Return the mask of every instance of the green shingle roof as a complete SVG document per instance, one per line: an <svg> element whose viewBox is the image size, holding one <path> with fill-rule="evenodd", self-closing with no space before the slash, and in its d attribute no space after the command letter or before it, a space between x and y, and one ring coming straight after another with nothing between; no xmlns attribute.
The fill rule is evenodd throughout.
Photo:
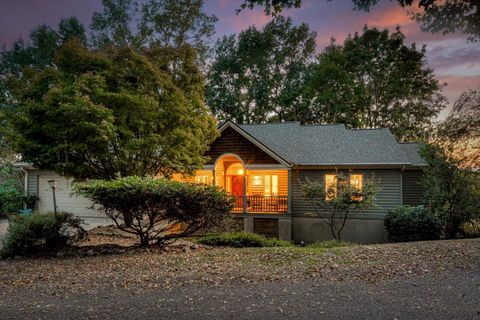
<svg viewBox="0 0 480 320"><path fill-rule="evenodd" d="M414 144L399 144L388 129L347 129L343 124L323 125L302 125L298 122L285 122L281 123L255 124L251 125L237 125L245 132L292 165L375 165L382 164L389 165L406 165L418 163L418 151L415 155Z"/></svg>

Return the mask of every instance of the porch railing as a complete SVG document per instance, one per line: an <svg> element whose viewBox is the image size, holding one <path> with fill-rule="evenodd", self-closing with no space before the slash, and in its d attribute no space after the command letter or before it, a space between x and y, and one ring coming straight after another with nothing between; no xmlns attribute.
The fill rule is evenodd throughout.
<svg viewBox="0 0 480 320"><path fill-rule="evenodd" d="M288 196L261 196L256 195L252 196L246 196L246 206L247 204L246 212L255 213L286 213L288 208ZM243 212L245 211L243 207L244 205L243 196L233 196L234 203L233 212Z"/></svg>

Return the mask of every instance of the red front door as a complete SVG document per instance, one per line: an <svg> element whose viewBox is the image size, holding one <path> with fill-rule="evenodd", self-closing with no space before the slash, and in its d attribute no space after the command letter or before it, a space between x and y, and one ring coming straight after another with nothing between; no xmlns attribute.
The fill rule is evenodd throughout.
<svg viewBox="0 0 480 320"><path fill-rule="evenodd" d="M242 176L234 175L236 176L232 176L231 185L231 189L232 195L237 196L243 196L243 185L244 177Z"/></svg>

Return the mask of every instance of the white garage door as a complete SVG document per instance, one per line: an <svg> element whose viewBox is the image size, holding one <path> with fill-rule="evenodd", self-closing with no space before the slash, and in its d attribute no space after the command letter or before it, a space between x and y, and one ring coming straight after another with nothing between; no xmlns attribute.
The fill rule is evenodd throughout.
<svg viewBox="0 0 480 320"><path fill-rule="evenodd" d="M42 213L45 212L53 212L53 199L52 190L48 182L50 180L55 180L56 190L56 194L57 210L69 212L77 215L83 218L90 219L96 219L107 220L106 216L99 210L92 208L92 203L87 199L81 196L77 196L71 195L71 181L63 177L56 175L39 175L38 182L38 194L39 198L38 205L38 211Z"/></svg>

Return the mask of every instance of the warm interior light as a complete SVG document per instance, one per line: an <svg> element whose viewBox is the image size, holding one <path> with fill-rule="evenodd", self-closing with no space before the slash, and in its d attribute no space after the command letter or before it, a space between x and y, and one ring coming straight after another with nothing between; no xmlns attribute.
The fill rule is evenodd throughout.
<svg viewBox="0 0 480 320"><path fill-rule="evenodd" d="M254 176L253 178L253 182L252 182L254 186L260 186L262 185L262 181L261 176Z"/></svg>
<svg viewBox="0 0 480 320"><path fill-rule="evenodd" d="M238 169L237 174L239 175L243 175L244 174L244 170L242 169Z"/></svg>

